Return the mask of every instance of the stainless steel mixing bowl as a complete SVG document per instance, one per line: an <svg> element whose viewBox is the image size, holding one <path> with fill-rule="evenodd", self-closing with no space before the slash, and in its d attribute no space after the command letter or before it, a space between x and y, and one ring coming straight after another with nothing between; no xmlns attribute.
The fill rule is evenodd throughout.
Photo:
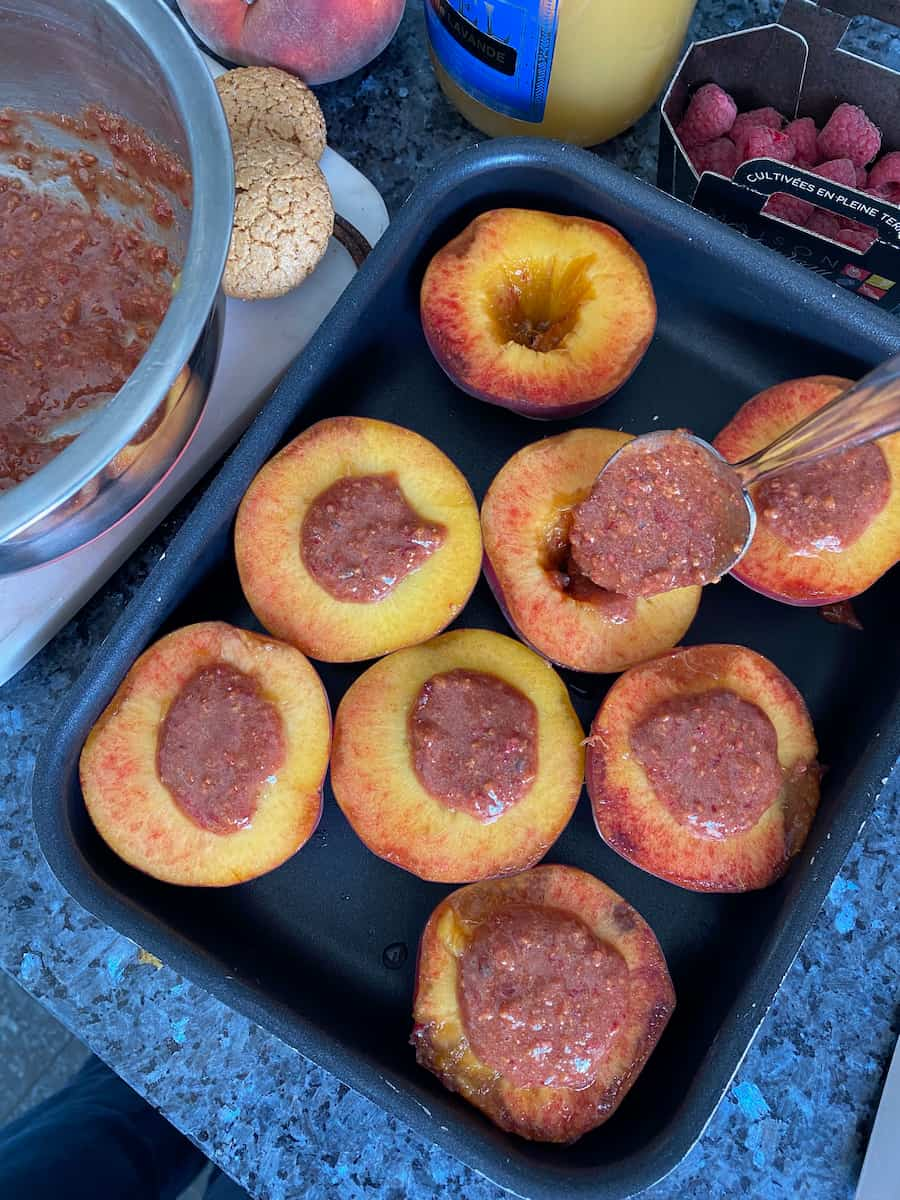
<svg viewBox="0 0 900 1200"><path fill-rule="evenodd" d="M117 394L91 415L74 441L31 477L0 494L0 577L51 560L93 539L137 506L169 471L191 438L201 414L216 361L222 317L219 285L230 239L233 205L233 168L228 130L212 81L192 40L162 0L0 0L0 106L77 116L90 103L127 118L179 156L194 178L191 207L175 206L175 226L159 233L181 263L181 277L165 318L138 367ZM142 428L155 413L158 424L148 437Z"/></svg>

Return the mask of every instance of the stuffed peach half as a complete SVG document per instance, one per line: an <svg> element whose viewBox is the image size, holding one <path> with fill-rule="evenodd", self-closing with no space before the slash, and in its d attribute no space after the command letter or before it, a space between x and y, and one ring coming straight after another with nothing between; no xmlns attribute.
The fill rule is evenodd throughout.
<svg viewBox="0 0 900 1200"><path fill-rule="evenodd" d="M673 1010L675 997L664 958L651 929L632 907L603 883L582 871L566 866L543 866L506 879L474 884L451 893L431 914L420 943L412 1039L418 1062L504 1129L533 1140L570 1143L607 1120L629 1090L655 1046Z"/></svg>
<svg viewBox="0 0 900 1200"><path fill-rule="evenodd" d="M573 509L588 495L597 475L617 449L631 439L627 434L584 427L524 447L505 464L491 484L482 507L485 574L511 625L529 644L557 664L577 670L604 673L618 672L675 645L689 628L699 605L701 589L693 585L652 597L631 599L600 589L576 570L571 560L570 534Z"/></svg>
<svg viewBox="0 0 900 1200"><path fill-rule="evenodd" d="M657 307L644 261L618 231L600 221L520 209L499 209L482 214L432 258L421 288L421 318L426 339L439 364L458 387L478 398L538 419L574 416L599 404L627 381L648 348L655 329Z"/></svg>
<svg viewBox="0 0 900 1200"><path fill-rule="evenodd" d="M257 617L267 629L317 659L339 662L366 660L433 636L453 620L465 604L477 580L482 553L477 507L465 477L435 445L412 431L383 421L356 417L335 417L318 422L294 439L259 472L240 505L235 530L235 553L243 590Z"/></svg>
<svg viewBox="0 0 900 1200"><path fill-rule="evenodd" d="M640 868L680 886L697 891L744 891L764 887L781 876L807 836L820 798L816 740L804 701L794 685L767 659L740 645L703 645L679 649L626 672L609 690L592 724L587 757L587 783L598 831L611 848Z"/></svg>
<svg viewBox="0 0 900 1200"><path fill-rule="evenodd" d="M569 822L583 784L583 731L561 680L545 660L511 638L486 630L458 630L418 646L399 651L370 667L346 692L336 716L331 778L335 797L359 837L374 853L422 878L442 882L462 882L510 873L539 861Z"/></svg>
<svg viewBox="0 0 900 1200"><path fill-rule="evenodd" d="M308 840L318 823L330 742L330 709L322 684L308 660L293 647L222 623L210 622L188 626L162 638L137 659L86 740L80 760L81 784L87 810L102 839L127 863L163 881L194 886L219 886L243 882L279 866Z"/></svg>
<svg viewBox="0 0 900 1200"><path fill-rule="evenodd" d="M795 605L829 605L861 594L900 559L900 433L770 477L750 489L758 517L754 540L732 574L744 584L770 597ZM747 401L713 443L726 459L735 462L748 457L829 402L850 384L849 380L825 375L790 380L765 390Z"/></svg>

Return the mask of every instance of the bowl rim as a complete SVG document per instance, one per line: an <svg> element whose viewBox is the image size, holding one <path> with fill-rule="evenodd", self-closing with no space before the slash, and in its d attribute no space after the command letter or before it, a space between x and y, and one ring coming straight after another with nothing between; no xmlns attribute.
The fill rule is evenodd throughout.
<svg viewBox="0 0 900 1200"><path fill-rule="evenodd" d="M0 545L37 530L39 523L96 476L140 429L162 401L179 370L189 361L214 307L230 243L233 217L234 176L230 134L215 87L202 55L181 22L164 0L93 0L125 22L146 47L166 83L186 140L193 182L192 210L187 248L178 287L163 320L139 364L100 415L70 445L32 475L0 495Z"/></svg>

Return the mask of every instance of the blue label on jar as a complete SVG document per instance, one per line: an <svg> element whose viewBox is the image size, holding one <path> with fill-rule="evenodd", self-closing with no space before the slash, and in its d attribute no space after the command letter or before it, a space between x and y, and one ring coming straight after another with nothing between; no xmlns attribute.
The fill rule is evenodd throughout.
<svg viewBox="0 0 900 1200"><path fill-rule="evenodd" d="M517 4L504 0L425 0L426 25L436 58L453 81L470 96L499 113L536 124L543 119L557 31L559 0L522 0Z"/></svg>

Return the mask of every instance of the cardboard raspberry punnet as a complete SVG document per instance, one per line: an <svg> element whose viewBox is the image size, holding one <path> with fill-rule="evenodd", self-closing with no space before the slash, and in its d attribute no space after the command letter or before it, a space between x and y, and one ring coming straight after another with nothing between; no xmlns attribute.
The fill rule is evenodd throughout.
<svg viewBox="0 0 900 1200"><path fill-rule="evenodd" d="M694 43L686 53L662 101L658 186L813 270L843 288L866 298L887 311L900 311L900 181L900 114L900 74L839 48L852 18L863 12L887 23L896 23L897 0L830 0L830 10L809 0L786 0L778 23ZM677 132L693 96L707 84L715 84L737 103L738 115L728 138L738 142L737 158L746 145L761 157L742 163L731 178L725 137L712 154L705 145L684 147ZM841 152L832 162L810 167L834 147ZM785 117L786 124L780 129L772 111ZM877 158L871 155L881 133Z"/></svg>

